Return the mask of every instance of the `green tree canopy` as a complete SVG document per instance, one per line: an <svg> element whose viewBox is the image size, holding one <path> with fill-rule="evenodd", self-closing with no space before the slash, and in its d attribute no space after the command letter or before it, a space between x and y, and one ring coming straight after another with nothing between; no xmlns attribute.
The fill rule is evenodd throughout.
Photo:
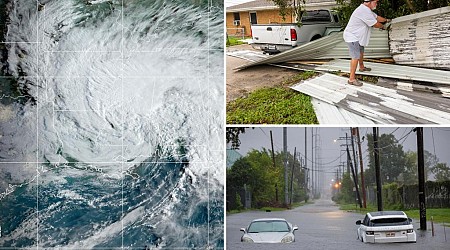
<svg viewBox="0 0 450 250"><path fill-rule="evenodd" d="M267 205L276 206L284 202L284 192L285 188L284 169L285 154L282 152L275 152L275 166L273 163L272 152L263 148L262 150L252 150L245 156L235 162L231 168L227 170L227 202L236 200L235 195L243 190L244 184L246 185L248 191L252 192L252 205L256 207L267 206ZM287 155L289 183L292 181L293 191L292 195L294 203L306 199L306 190L304 170L300 168L300 163L289 151ZM288 192L291 190L289 185Z"/></svg>
<svg viewBox="0 0 450 250"><path fill-rule="evenodd" d="M405 153L406 162L405 170L401 175L400 182L404 184L414 184L418 183L418 165L417 152L413 151L409 151ZM434 167L438 163L439 159L433 154L426 150L424 150L424 160L425 180L428 181L430 174L430 169Z"/></svg>
<svg viewBox="0 0 450 250"><path fill-rule="evenodd" d="M437 8L448 6L450 5L450 0L379 0L377 8L374 12L383 17L391 19L402 16L406 15L420 12ZM339 16L341 21L344 26L347 24L353 11L364 1L360 0L336 0L339 7L335 8Z"/></svg>
<svg viewBox="0 0 450 250"><path fill-rule="evenodd" d="M391 134L382 134L378 140L378 144L380 156L380 160L381 178L382 183L390 183L396 181L400 174L405 172L407 164L405 152L403 150L403 146L397 142L396 138ZM370 154L369 161L369 170L365 176L367 176L366 180L368 184L375 184L375 167L373 141L373 134L367 135L368 141L368 146Z"/></svg>
<svg viewBox="0 0 450 250"><path fill-rule="evenodd" d="M440 182L445 181L449 181L450 179L450 167L445 163L439 163L432 167L431 170L433 174L435 174L436 181Z"/></svg>

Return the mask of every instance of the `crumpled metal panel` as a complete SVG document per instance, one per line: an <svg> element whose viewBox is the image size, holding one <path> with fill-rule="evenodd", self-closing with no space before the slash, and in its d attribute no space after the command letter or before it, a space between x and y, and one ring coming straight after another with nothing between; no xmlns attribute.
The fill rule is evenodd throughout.
<svg viewBox="0 0 450 250"><path fill-rule="evenodd" d="M252 66L264 64L288 62L302 60L328 59L343 58L350 58L347 45L343 39L343 32L337 32L330 35L314 41L305 44L295 48L276 55L271 56L266 59L261 60L238 67L237 69L243 69ZM373 29L369 45L365 49L365 58L389 58L391 57L388 44L388 33L389 32L377 29Z"/></svg>
<svg viewBox="0 0 450 250"><path fill-rule="evenodd" d="M412 92L390 89L367 83L360 87L347 84L347 78L329 74L324 75L304 81L292 87L292 89L299 91L312 97L372 120L377 123L390 124L450 124L450 100L443 98L436 98L435 94L422 93L418 95Z"/></svg>
<svg viewBox="0 0 450 250"><path fill-rule="evenodd" d="M386 77L398 79L411 80L435 83L444 84L450 84L450 71L422 68L407 66L391 64L374 63L370 62L364 62L365 65L373 70L369 71L361 72L357 70L356 74ZM350 67L350 60L345 60L340 59L331 61L316 68L316 70L322 71L335 72L339 71L349 73Z"/></svg>
<svg viewBox="0 0 450 250"><path fill-rule="evenodd" d="M390 51L396 63L407 65L411 65L432 68L450 69L450 6L405 16L394 19L391 23L390 42Z"/></svg>
<svg viewBox="0 0 450 250"><path fill-rule="evenodd" d="M259 51L243 50L234 50L232 51L227 51L226 55L229 56L231 56L245 60L253 62L258 61L265 58L269 57L269 56Z"/></svg>
<svg viewBox="0 0 450 250"><path fill-rule="evenodd" d="M340 126L344 124L370 125L375 124L375 122L367 118L351 112L344 109L320 100L315 98L311 98L311 102L316 115L317 119L321 125L333 125Z"/></svg>

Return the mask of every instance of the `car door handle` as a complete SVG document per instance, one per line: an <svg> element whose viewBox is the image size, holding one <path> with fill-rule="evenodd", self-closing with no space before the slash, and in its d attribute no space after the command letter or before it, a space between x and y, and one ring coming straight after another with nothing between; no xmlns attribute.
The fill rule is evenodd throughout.
<svg viewBox="0 0 450 250"><path fill-rule="evenodd" d="M272 31L272 29L273 28L269 27L268 26L267 31Z"/></svg>

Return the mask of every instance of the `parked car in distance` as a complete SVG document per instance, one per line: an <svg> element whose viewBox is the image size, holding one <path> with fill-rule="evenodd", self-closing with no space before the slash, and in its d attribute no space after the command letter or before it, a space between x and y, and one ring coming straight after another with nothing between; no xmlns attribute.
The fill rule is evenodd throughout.
<svg viewBox="0 0 450 250"><path fill-rule="evenodd" d="M403 211L380 211L376 212L371 212L367 213L363 221L360 220L356 221L356 225L359 225L357 232L357 238L363 242L375 243L394 242L416 242L416 234L413 228L412 221Z"/></svg>
<svg viewBox="0 0 450 250"><path fill-rule="evenodd" d="M290 243L295 241L294 231L299 229L297 226L292 226L292 224L281 218L263 218L261 219L257 219L252 221L247 228L242 228L239 230L244 232L244 234L241 238L241 242L258 243Z"/></svg>

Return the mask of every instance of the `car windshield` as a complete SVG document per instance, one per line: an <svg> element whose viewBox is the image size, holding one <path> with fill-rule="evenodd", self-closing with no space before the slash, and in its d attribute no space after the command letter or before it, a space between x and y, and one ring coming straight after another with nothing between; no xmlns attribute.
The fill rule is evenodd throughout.
<svg viewBox="0 0 450 250"><path fill-rule="evenodd" d="M381 219L377 219L371 220L369 226L374 226L372 227L381 226L392 226L403 225L407 225L410 223L408 219L406 218L383 218Z"/></svg>
<svg viewBox="0 0 450 250"><path fill-rule="evenodd" d="M248 230L249 233L270 232L289 232L289 228L288 224L284 221L255 221L257 222L252 222Z"/></svg>

